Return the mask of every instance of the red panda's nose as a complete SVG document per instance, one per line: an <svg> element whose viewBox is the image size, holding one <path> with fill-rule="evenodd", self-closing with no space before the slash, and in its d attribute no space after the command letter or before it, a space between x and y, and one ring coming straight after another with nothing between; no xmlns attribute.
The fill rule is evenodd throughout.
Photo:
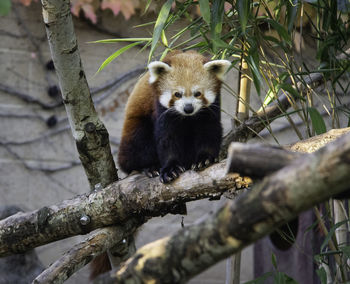
<svg viewBox="0 0 350 284"><path fill-rule="evenodd" d="M187 114L191 114L194 110L193 105L191 104L186 104L184 107L184 112Z"/></svg>

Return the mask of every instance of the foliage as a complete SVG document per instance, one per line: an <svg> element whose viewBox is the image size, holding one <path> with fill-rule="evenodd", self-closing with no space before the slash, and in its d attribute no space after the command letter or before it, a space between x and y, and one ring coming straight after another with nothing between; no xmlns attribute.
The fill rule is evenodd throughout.
<svg viewBox="0 0 350 284"><path fill-rule="evenodd" d="M0 16L2 16L6 15L10 12L11 6L11 1L9 0L1 0L0 3Z"/></svg>

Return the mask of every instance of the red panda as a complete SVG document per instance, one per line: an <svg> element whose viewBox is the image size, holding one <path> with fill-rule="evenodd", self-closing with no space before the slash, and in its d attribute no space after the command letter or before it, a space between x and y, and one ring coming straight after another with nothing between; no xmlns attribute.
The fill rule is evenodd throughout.
<svg viewBox="0 0 350 284"><path fill-rule="evenodd" d="M151 62L148 66L148 71L136 84L127 102L120 146L118 156L118 162L121 169L128 174L133 171L144 171L148 177L160 176L161 182L166 183L170 182L179 176L184 171L192 168L198 170L212 163L218 157L222 136L222 128L220 120L220 94L221 84L225 74L231 63L226 60L217 60L209 61L203 56L196 52L182 52L176 51L168 54L163 61Z"/></svg>

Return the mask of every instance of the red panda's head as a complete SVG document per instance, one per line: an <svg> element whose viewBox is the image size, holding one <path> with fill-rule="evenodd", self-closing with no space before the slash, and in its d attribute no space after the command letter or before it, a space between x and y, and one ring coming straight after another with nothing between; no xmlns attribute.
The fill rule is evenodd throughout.
<svg viewBox="0 0 350 284"><path fill-rule="evenodd" d="M227 70L231 65L230 61L224 60L214 60L208 62L204 56L194 52L188 52L184 53L177 53L165 58L163 62L159 61L152 62L148 65L149 73L149 83L154 85L159 94L159 101L161 105L167 108L173 108L181 114L188 116L196 114L201 108L210 106L215 101L216 97L220 90L221 83Z"/></svg>

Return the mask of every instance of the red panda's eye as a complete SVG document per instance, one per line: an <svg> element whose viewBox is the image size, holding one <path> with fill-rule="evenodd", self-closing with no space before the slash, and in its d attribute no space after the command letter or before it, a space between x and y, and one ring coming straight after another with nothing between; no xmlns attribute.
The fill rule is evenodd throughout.
<svg viewBox="0 0 350 284"><path fill-rule="evenodd" d="M180 98L182 97L182 94L178 92L175 92L174 95L175 97Z"/></svg>
<svg viewBox="0 0 350 284"><path fill-rule="evenodd" d="M202 95L201 92L195 92L194 95L194 97L200 97Z"/></svg>

